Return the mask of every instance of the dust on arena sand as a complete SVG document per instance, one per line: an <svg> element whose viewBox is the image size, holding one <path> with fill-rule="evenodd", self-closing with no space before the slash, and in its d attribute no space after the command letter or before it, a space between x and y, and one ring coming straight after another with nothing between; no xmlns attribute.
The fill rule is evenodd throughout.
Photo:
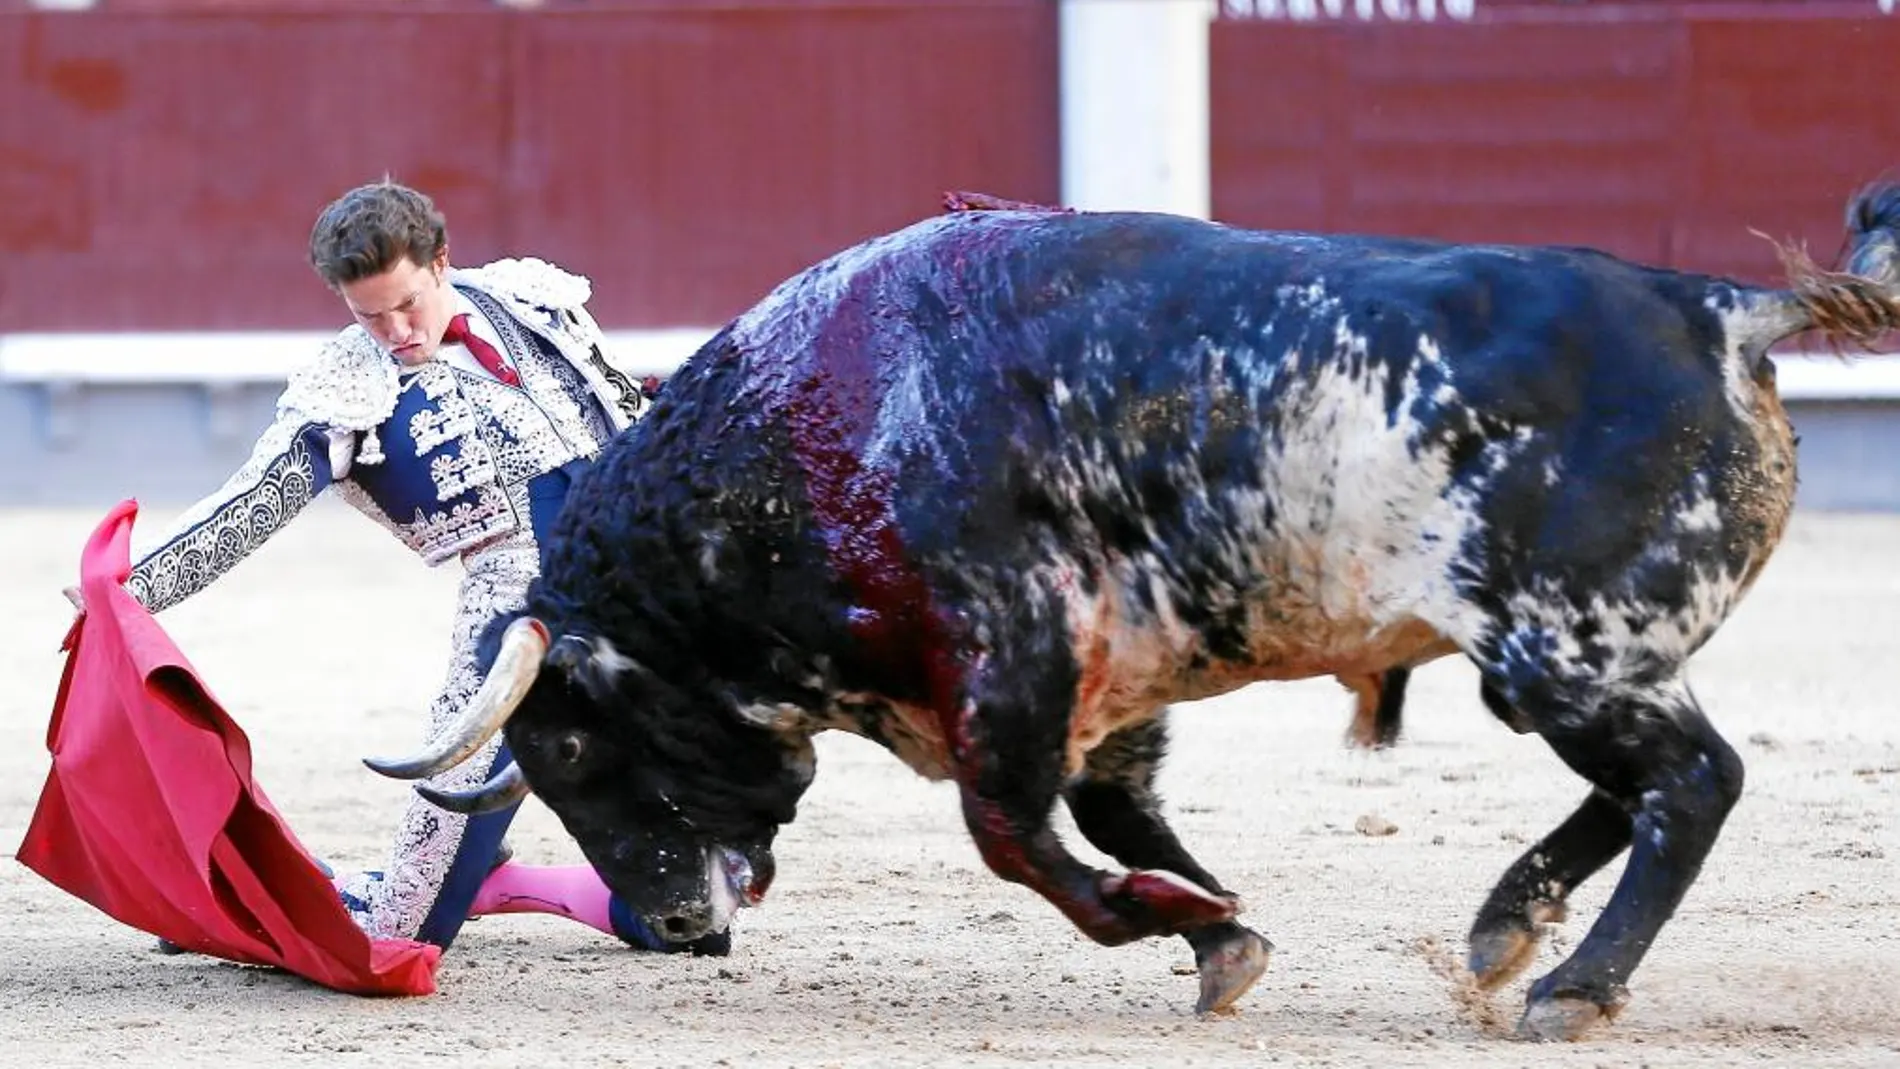
<svg viewBox="0 0 1900 1069"><path fill-rule="evenodd" d="M1585 788L1536 738L1514 736L1481 708L1469 666L1442 660L1415 675L1403 745L1378 756L1342 748L1349 698L1331 681L1261 686L1177 710L1174 752L1162 775L1167 808L1190 849L1250 903L1248 918L1278 945L1268 975L1230 1017L1196 1020L1190 952L1178 939L1110 949L1089 943L1040 898L990 876L965 835L952 787L924 782L871 744L837 734L821 739L820 777L779 848L780 878L764 907L740 915L735 954L724 961L638 954L580 926L545 917L501 916L471 923L445 958L433 997L379 1001L336 995L281 973L153 952L149 936L117 924L13 863L0 865L0 1040L12 1064L184 1063L737 1065L1070 1064L1597 1066L1782 1064L1891 1066L1900 1063L1900 712L1892 699L1900 614L1900 517L1801 515L1756 590L1690 668L1701 701L1748 762L1748 789L1700 880L1634 980L1632 1001L1619 1020L1579 1044L1535 1049L1502 1037L1519 1013L1524 985L1569 949L1598 912L1621 861L1574 895L1571 923L1546 941L1536 969L1492 998L1470 991L1459 971L1468 921L1508 861L1572 810ZM339 866L375 866L408 787L366 772L358 757L408 749L442 670L456 569L424 570L383 532L322 502L276 540L163 622L254 740L259 779L309 847ZM0 512L0 729L0 841L17 846L47 768L42 736L62 663L55 649L70 616L60 596L100 511ZM512 835L523 860L572 862L579 855L544 808L529 802Z"/></svg>

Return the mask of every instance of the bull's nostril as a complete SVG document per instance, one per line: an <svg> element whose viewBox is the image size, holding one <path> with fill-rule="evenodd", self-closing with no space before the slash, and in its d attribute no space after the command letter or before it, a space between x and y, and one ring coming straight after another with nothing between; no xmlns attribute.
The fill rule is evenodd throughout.
<svg viewBox="0 0 1900 1069"><path fill-rule="evenodd" d="M686 918L675 916L664 919L663 926L667 935L676 939L682 938L690 934L690 930L693 926Z"/></svg>

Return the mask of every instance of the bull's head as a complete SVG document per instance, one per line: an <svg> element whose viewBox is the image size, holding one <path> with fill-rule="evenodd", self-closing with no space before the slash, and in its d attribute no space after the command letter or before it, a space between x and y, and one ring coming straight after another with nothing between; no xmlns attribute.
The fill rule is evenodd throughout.
<svg viewBox="0 0 1900 1069"><path fill-rule="evenodd" d="M494 811L533 793L552 809L613 892L665 939L683 943L726 928L737 908L760 901L775 872L771 846L779 827L789 822L814 770L809 736L747 720L692 682L667 681L597 637L568 633L552 640L545 624L525 615L491 625L483 646L494 650L491 669L460 720L443 731L426 750L406 759L366 761L372 769L399 778L418 779L446 770L477 752L501 730L516 761L475 791L451 794L419 784L418 791L441 808L467 813Z"/></svg>

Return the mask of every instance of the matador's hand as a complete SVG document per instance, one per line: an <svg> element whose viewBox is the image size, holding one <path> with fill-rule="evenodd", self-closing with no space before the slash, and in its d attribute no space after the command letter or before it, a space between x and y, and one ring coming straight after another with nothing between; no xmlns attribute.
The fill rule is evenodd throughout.
<svg viewBox="0 0 1900 1069"><path fill-rule="evenodd" d="M86 615L86 608L83 595L77 586L65 587L62 592L75 609L75 616L60 646L61 653L71 649Z"/></svg>

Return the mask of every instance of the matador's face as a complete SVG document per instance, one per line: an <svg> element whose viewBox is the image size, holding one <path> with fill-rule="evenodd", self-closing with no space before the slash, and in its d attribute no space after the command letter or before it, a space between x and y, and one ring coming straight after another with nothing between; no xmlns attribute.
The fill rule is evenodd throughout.
<svg viewBox="0 0 1900 1069"><path fill-rule="evenodd" d="M384 273L340 285L339 292L355 319L370 332L379 344L404 365L419 365L433 358L454 311L453 288L446 282L447 256L445 251L428 265L418 265L405 257Z"/></svg>

